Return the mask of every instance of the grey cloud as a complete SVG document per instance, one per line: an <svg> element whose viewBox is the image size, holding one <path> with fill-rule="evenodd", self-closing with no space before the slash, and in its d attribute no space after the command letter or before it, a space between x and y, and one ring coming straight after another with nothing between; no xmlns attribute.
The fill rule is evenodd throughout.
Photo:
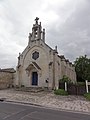
<svg viewBox="0 0 90 120"><path fill-rule="evenodd" d="M61 25L58 24L59 28L58 26L58 33L57 30L56 31L55 26L48 31L51 33L47 35L49 35L48 38L49 39L53 41L53 45L55 45L55 42L58 46L58 49L64 52L62 53L65 54L66 57L70 57L68 58L73 61L76 57L81 55L88 54L89 57L90 55L89 51L90 43L90 3L89 5L88 1L82 1L84 2L79 2L79 5L77 2L77 5L75 9L75 11L73 11L71 15L67 18L65 22Z"/></svg>

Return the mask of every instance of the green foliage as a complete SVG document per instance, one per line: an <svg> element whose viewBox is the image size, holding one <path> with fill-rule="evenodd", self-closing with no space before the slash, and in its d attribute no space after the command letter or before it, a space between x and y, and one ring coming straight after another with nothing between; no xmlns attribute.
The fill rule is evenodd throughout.
<svg viewBox="0 0 90 120"><path fill-rule="evenodd" d="M54 93L54 94L59 95L68 95L68 91L67 93L64 89L57 89L59 90L55 90Z"/></svg>
<svg viewBox="0 0 90 120"><path fill-rule="evenodd" d="M78 58L76 58L76 61L74 63L75 68L77 77L77 81L81 81L85 82L85 80L90 80L90 59L88 58L87 58L86 54L85 56L81 56Z"/></svg>
<svg viewBox="0 0 90 120"><path fill-rule="evenodd" d="M85 85L85 82L77 82L73 84L80 86Z"/></svg>
<svg viewBox="0 0 90 120"><path fill-rule="evenodd" d="M84 97L88 100L90 100L90 92L85 94L84 93Z"/></svg>
<svg viewBox="0 0 90 120"><path fill-rule="evenodd" d="M58 81L60 82L64 82L71 83L72 82L70 78L65 75L63 75L63 78Z"/></svg>
<svg viewBox="0 0 90 120"><path fill-rule="evenodd" d="M86 85L85 82L77 82L78 85Z"/></svg>

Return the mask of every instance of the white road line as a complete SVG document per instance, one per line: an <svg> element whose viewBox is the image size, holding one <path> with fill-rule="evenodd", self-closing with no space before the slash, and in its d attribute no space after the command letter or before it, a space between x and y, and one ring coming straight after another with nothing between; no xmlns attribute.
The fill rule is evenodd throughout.
<svg viewBox="0 0 90 120"><path fill-rule="evenodd" d="M28 118L30 114L31 115L35 113L37 113L37 111L33 111L35 112L32 112L26 115L19 119L20 120L21 120L26 117L28 116Z"/></svg>
<svg viewBox="0 0 90 120"><path fill-rule="evenodd" d="M27 109L23 109L17 112L11 113L13 114L8 115L2 119L10 118L9 117L16 114L17 114L26 110Z"/></svg>

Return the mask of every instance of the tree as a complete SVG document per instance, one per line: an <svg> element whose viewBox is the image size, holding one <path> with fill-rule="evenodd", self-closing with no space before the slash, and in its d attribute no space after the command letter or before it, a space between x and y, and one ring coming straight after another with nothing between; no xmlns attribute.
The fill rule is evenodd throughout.
<svg viewBox="0 0 90 120"><path fill-rule="evenodd" d="M90 59L86 57L88 56L86 54L85 56L81 56L78 58L76 58L76 61L74 63L77 77L77 81L81 81L84 82L85 80L89 80L90 82Z"/></svg>

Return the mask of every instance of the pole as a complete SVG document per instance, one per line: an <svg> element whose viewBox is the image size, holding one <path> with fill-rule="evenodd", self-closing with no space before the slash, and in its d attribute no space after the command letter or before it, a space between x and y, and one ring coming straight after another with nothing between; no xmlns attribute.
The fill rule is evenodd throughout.
<svg viewBox="0 0 90 120"><path fill-rule="evenodd" d="M88 81L86 79L86 92L88 93L89 92L88 89Z"/></svg>
<svg viewBox="0 0 90 120"><path fill-rule="evenodd" d="M65 91L67 91L67 82L65 82Z"/></svg>

